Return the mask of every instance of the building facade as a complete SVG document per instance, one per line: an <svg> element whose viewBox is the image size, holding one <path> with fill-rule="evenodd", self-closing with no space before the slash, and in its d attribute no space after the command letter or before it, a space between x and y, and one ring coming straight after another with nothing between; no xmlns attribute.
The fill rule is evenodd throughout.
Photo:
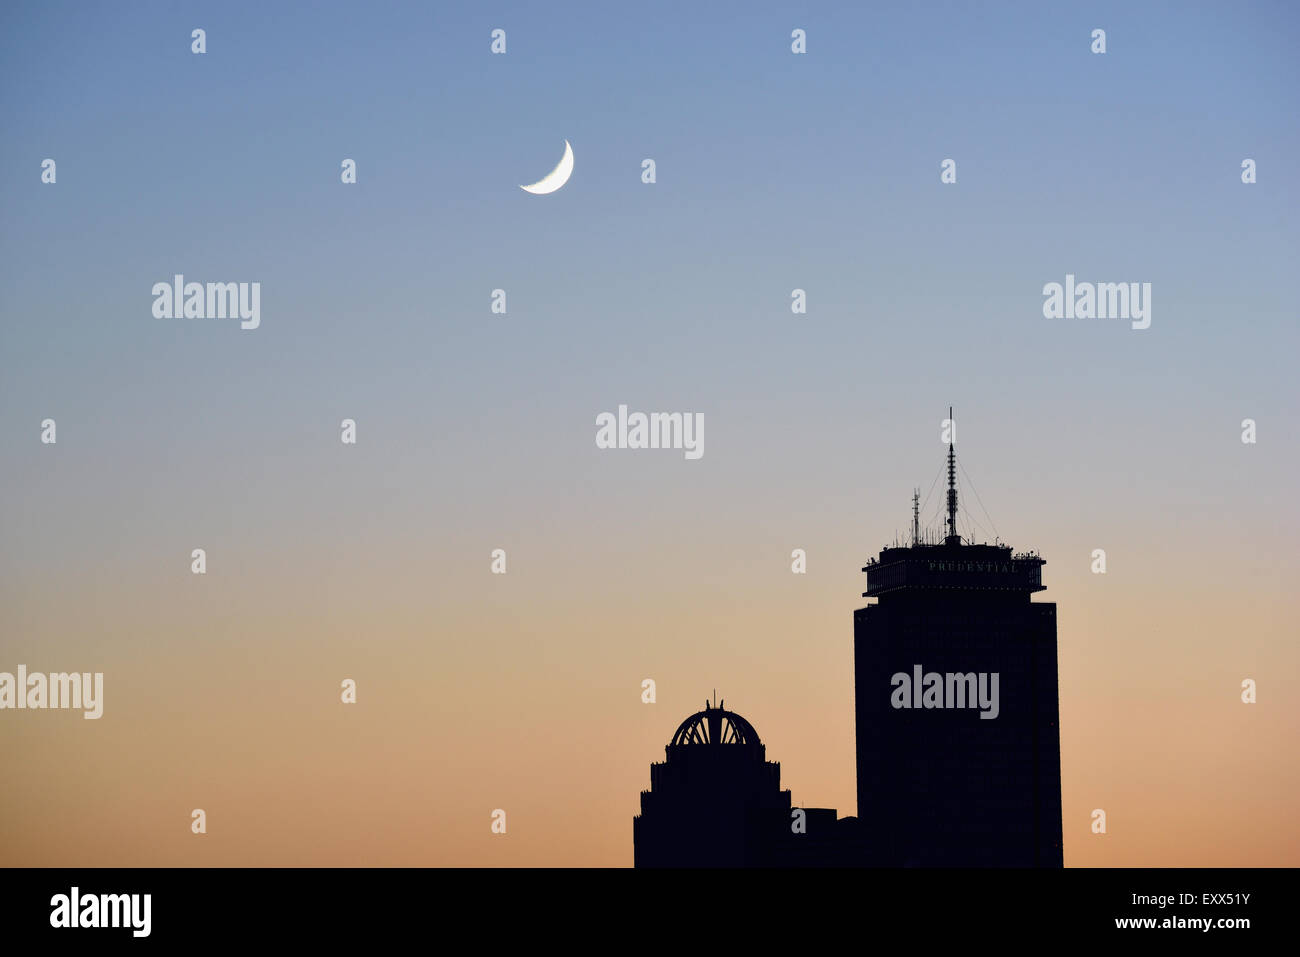
<svg viewBox="0 0 1300 957"><path fill-rule="evenodd" d="M1008 545L966 544L957 533L955 449L948 447L947 535L931 545L920 541L914 516L912 545L885 549L865 567L868 597L877 602L854 612L855 699L858 813L864 831L878 835L870 850L871 862L887 866L1062 866L1060 750L1055 603L1033 603L1030 596L1041 589L1042 559L1034 554L1014 554Z"/></svg>

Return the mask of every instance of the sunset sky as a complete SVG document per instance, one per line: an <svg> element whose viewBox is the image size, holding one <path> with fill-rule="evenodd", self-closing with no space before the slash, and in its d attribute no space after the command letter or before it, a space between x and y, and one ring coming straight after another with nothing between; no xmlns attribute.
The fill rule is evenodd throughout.
<svg viewBox="0 0 1300 957"><path fill-rule="evenodd" d="M963 510L1014 547L1042 553L1045 593L1058 606L1064 849L1066 866L1300 865L1300 719L1297 308L1300 19L1292 5L1095 4L1083 14L1044 4L874 6L770 4L543 5L7 4L0 11L0 475L0 670L104 672L105 712L0 711L0 865L632 865L632 817L673 729L714 692L753 723L797 804L855 814L852 611L865 603L862 565L909 526L912 487L926 492L944 462L939 424L955 406ZM261 324L153 318L151 286L178 273L198 282L261 282ZM618 408L704 414L704 453L597 449L595 418ZM1152 283L1152 324L1043 318L1043 285L1078 280ZM557 163L567 139L576 157L572 180L548 197L521 192ZM1092 809L1107 811L1108 834L1090 833ZM808 53L790 53L792 29L807 30ZM807 290L808 314L790 313L794 288ZM808 552L807 575L790 573L794 548ZM1107 30L1107 53L1089 52L1093 28ZM357 444L340 443L342 419L357 421ZM340 703L342 679L357 681L357 704ZM489 312L494 288L508 292L507 314ZM206 549L207 574L191 574L192 549ZM207 811L207 834L190 833L193 808ZM207 53L190 53L192 29L206 29ZM1258 681L1258 703L1240 702L1244 678ZM357 184L339 182L344 158L357 161ZM507 54L488 51L496 27L507 31ZM43 419L57 420L57 444L40 442ZM57 160L57 183L41 183L42 159ZM957 183L939 182L943 159L957 161ZM1242 159L1257 161L1258 182L1241 183ZM507 811L507 834L490 833L495 808ZM642 159L656 160L657 183L641 182Z"/></svg>

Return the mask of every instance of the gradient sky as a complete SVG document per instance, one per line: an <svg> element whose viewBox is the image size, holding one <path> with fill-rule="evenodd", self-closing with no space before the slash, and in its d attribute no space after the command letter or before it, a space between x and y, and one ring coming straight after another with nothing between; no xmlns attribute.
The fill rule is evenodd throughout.
<svg viewBox="0 0 1300 957"><path fill-rule="evenodd" d="M1058 602L1065 858L1067 865L1300 865L1297 610L1297 192L1300 18L1292 5L830 4L478 5L20 4L0 8L0 475L0 670L105 672L105 717L50 711L0 712L0 863L28 865L630 865L638 797L675 726L714 690L756 726L796 803L855 813L851 611L864 603L862 564L909 523L912 486L927 489L942 463L939 421L956 406L959 454L1003 540L1045 556L1043 599ZM262 327L153 318L151 286L179 272L194 281L261 281ZM594 416L618 407L705 414L705 456L596 449ZM1042 286L1065 278L1152 283L1152 323L1044 320ZM519 191L557 163L566 138L577 157L571 182L550 197ZM489 574L491 549L508 550L508 575ZM790 574L791 549L808 550L808 575ZM338 703L342 678L358 681L358 704ZM340 419L357 420L357 445L339 443ZM190 809L206 809L208 834L190 834ZM790 314L793 288L808 290L808 315ZM43 418L57 419L58 445L39 443ZM508 811L507 836L489 833L492 809ZM1257 705L1239 702L1244 677L1259 681ZM507 289L508 315L488 312L495 287ZM488 53L495 27L508 31L508 54ZM940 161L957 160L958 184L940 184ZM357 160L358 184L339 183L343 158ZM1107 550L1108 574L1090 574L1092 549ZM1241 419L1258 421L1258 444L1240 442ZM39 182L44 157L58 161L57 185ZM808 54L790 54L793 28L807 30ZM1108 811L1109 834L1089 833L1096 807ZM195 547L207 549L208 574L189 573ZM207 54L189 52L193 28L207 30ZM1240 183L1244 157L1257 160L1258 183ZM657 704L640 703L644 677L657 680ZM1088 50L1095 27L1107 30L1107 54ZM645 157L657 160L657 184L640 182Z"/></svg>

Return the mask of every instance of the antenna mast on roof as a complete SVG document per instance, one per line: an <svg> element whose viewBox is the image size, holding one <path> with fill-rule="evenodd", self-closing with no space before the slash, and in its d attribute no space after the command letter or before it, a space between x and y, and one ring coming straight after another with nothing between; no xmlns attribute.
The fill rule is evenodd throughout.
<svg viewBox="0 0 1300 957"><path fill-rule="evenodd" d="M955 477L955 426L952 415L952 407L950 407L948 421L949 434L948 465L948 488L947 499L948 517L947 521L948 529L946 544L960 544L960 538L958 534L956 525L957 507L957 493Z"/></svg>
<svg viewBox="0 0 1300 957"><path fill-rule="evenodd" d="M919 488L914 488L913 501L912 546L920 545L919 534Z"/></svg>

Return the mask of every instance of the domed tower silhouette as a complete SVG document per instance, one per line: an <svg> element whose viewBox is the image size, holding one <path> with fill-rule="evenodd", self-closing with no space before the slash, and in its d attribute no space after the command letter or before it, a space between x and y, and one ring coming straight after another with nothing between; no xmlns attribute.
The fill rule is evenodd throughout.
<svg viewBox="0 0 1300 957"><path fill-rule="evenodd" d="M638 867L736 867L792 864L801 851L812 851L834 832L834 809L803 809L800 816L793 812L790 791L780 788L780 763L766 761L766 750L751 722L725 707L725 702L707 703L704 709L682 720L665 749L666 761L651 765L651 790L641 792L641 814L634 818L634 864Z"/></svg>

